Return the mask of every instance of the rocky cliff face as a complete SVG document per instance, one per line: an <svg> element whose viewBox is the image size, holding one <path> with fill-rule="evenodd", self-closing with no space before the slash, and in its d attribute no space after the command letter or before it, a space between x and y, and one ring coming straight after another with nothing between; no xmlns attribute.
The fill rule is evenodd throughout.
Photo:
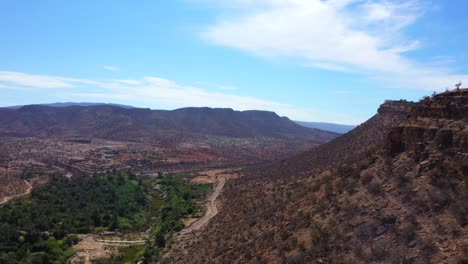
<svg viewBox="0 0 468 264"><path fill-rule="evenodd" d="M424 157L427 156L427 146L436 146L439 150L450 149L460 154L467 151L468 145L468 135L466 125L466 121L468 117L468 90L464 89L457 91L452 91L426 98L412 108L408 120L407 120L391 130L388 135L387 142L389 153L393 155L406 151L413 151L416 155Z"/></svg>
<svg viewBox="0 0 468 264"><path fill-rule="evenodd" d="M175 244L170 259L177 263L205 263L207 259L214 263L437 263L468 263L468 165L467 140L468 122L466 108L468 104L467 90L443 93L426 99L416 104L403 102L387 102L379 109L379 113L364 124L347 134L313 150L265 168L250 171L247 176L228 183L222 197L222 207L220 212L206 228L187 243Z"/></svg>
<svg viewBox="0 0 468 264"><path fill-rule="evenodd" d="M394 114L399 115L399 114L407 116L409 115L412 109L412 107L416 106L417 104L413 102L409 102L404 100L396 101L392 100L388 100L378 108L378 113L383 114Z"/></svg>
<svg viewBox="0 0 468 264"><path fill-rule="evenodd" d="M318 168L354 162L365 155L370 155L382 147L385 143L388 131L408 118L415 103L404 101L387 101L379 107L377 114L351 131L325 144L323 144L307 152L301 154L288 160L283 164L275 164L280 171L285 170L291 173L297 170L301 173L308 171L317 170Z"/></svg>

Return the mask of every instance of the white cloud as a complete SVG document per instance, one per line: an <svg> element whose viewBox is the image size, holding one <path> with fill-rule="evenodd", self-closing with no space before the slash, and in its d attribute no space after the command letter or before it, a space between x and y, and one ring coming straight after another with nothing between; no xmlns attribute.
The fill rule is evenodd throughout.
<svg viewBox="0 0 468 264"><path fill-rule="evenodd" d="M239 87L234 86L230 85L224 85L211 82L200 81L195 83L198 85L200 85L206 87L214 87L212 88L228 91L232 91L239 90Z"/></svg>
<svg viewBox="0 0 468 264"><path fill-rule="evenodd" d="M240 89L238 87L232 86L219 85L218 88L222 90L228 91L232 91Z"/></svg>
<svg viewBox="0 0 468 264"><path fill-rule="evenodd" d="M110 71L117 72L122 70L118 67L116 66L105 65L107 66L103 66L104 69Z"/></svg>
<svg viewBox="0 0 468 264"><path fill-rule="evenodd" d="M134 80L119 80L117 81L124 84L133 85L137 85L142 84L138 81Z"/></svg>
<svg viewBox="0 0 468 264"><path fill-rule="evenodd" d="M425 66L407 57L405 53L421 47L420 41L407 39L402 33L405 28L413 23L424 14L425 6L416 0L385 1L381 0L255 0L233 0L226 7L232 8L228 16L222 17L215 23L206 27L201 33L202 37L213 43L242 50L265 57L300 57L306 65L337 71L347 71L366 74L372 78L384 82L387 86L433 90L441 90L460 79L468 79L468 75L453 73L452 68L432 65ZM213 1L222 6L222 1Z"/></svg>
<svg viewBox="0 0 468 264"><path fill-rule="evenodd" d="M76 87L76 84L81 83L95 83L95 82L88 80L72 78L66 78L55 76L41 75L27 74L19 72L5 71L0 71L0 85L5 86L19 86L23 88L71 88Z"/></svg>

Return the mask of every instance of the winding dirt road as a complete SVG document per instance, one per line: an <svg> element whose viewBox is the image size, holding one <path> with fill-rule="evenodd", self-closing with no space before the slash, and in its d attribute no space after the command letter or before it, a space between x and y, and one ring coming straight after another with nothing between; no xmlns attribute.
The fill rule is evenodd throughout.
<svg viewBox="0 0 468 264"><path fill-rule="evenodd" d="M214 191L209 198L207 204L206 203L207 210L204 216L193 223L185 229L180 232L181 235L186 234L199 229L213 218L218 212L218 210L216 204L216 200L223 188L226 181L226 179L224 176L220 175L221 176L217 176L218 181Z"/></svg>
<svg viewBox="0 0 468 264"><path fill-rule="evenodd" d="M28 186L27 190L23 193L7 197L5 197L1 202L0 200L0 205L4 204L8 202L13 199L28 195L31 193L33 186L28 181L24 180L24 183Z"/></svg>

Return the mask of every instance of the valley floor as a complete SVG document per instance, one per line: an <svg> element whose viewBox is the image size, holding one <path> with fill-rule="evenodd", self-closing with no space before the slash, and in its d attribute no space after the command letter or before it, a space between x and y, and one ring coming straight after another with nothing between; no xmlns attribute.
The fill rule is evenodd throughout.
<svg viewBox="0 0 468 264"><path fill-rule="evenodd" d="M142 248L148 241L149 233L139 233L125 234L114 232L103 232L105 233L86 234L78 235L80 240L77 244L73 246L76 254L67 262L71 264L89 264L102 260L115 258L125 250L131 248ZM203 216L198 218L190 218L185 220L186 227L181 231L176 234L174 238L177 240L188 238L195 232L199 232L208 222L218 214L217 199L221 193L227 180L241 177L241 174L238 172L239 168L227 168L223 169L213 169L200 172L190 181L195 184L204 183L213 183L214 187L212 192L206 200Z"/></svg>

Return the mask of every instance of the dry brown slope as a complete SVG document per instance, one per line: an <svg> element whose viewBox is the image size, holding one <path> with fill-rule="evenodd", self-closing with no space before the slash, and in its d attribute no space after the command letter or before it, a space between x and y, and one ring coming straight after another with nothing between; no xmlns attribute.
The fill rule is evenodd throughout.
<svg viewBox="0 0 468 264"><path fill-rule="evenodd" d="M467 114L468 90L445 93L419 103L402 116L390 118L381 113L357 130L316 150L274 166L253 171L251 175L227 184L222 198L223 208L206 229L188 244L174 246L171 261L177 263L466 263L468 250L467 213L467 161L468 141Z"/></svg>

